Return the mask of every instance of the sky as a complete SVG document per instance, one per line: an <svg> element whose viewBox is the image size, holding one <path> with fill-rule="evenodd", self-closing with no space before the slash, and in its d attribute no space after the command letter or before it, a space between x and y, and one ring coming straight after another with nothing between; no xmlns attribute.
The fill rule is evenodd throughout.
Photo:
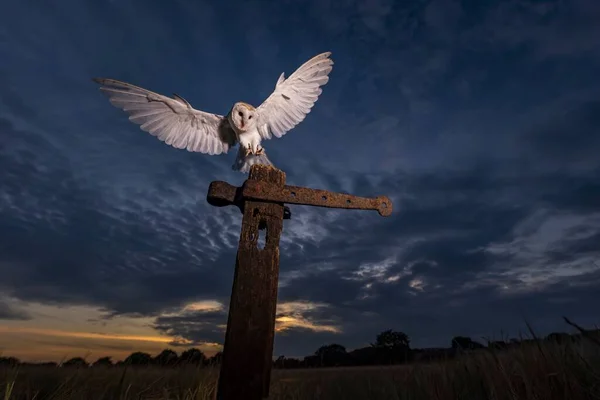
<svg viewBox="0 0 600 400"><path fill-rule="evenodd" d="M368 196L388 195L394 203L394 214L384 219L375 212L294 206L281 236L280 278L274 356L305 356L327 343L340 343L350 350L368 345L382 329L400 330L409 335L413 347L448 347L453 336L514 337L526 332L526 320L540 334L567 330L562 315L585 327L597 324L600 298L600 39L600 3L594 0L552 1L463 1L443 0L396 2L392 0L246 1L71 0L38 2L24 0L3 4L0 23L0 353L28 360L57 360L74 356L123 358L137 349L154 354L167 347L179 351L193 345L212 355L223 342L241 220L238 209L210 207L206 201L207 186L215 179L241 185L247 175L230 170L237 150L215 157L169 147L128 121L126 113L110 105L91 77L107 77L126 81L166 95L180 94L197 109L225 115L237 100L258 106L271 93L281 72L288 76L311 56L330 50L335 64L322 94L307 118L282 138L262 142L272 162L286 173L288 184Z"/></svg>

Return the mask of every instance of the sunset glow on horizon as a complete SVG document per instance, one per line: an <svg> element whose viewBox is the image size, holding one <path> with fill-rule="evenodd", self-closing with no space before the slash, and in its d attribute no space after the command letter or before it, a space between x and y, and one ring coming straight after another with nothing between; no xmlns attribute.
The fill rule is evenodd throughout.
<svg viewBox="0 0 600 400"><path fill-rule="evenodd" d="M27 315L28 319L13 320L5 321L0 328L0 355L16 357L23 361L34 362L59 361L78 356L85 357L90 363L101 357L110 356L115 361L121 361L133 352L140 351L149 353L153 356L168 348L180 353L189 348L195 347L202 351L209 357L222 350L222 344L214 342L197 343L179 336L172 336L155 329L156 317L135 317L119 315L107 317L107 311L88 306L58 306L36 303L26 303L11 298L6 300ZM294 328L317 332L341 333L340 328L334 325L313 320L307 313L328 308L325 304L298 301L277 304L276 332L282 333ZM215 300L192 301L182 306L179 310L170 310L160 316L168 318L193 315L201 323L205 314L218 312L226 316L226 306ZM214 328L225 334L226 324L217 324Z"/></svg>

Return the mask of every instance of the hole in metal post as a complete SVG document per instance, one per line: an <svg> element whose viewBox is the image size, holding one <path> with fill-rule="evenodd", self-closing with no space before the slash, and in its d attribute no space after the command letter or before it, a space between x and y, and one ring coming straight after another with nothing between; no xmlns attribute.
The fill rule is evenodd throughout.
<svg viewBox="0 0 600 400"><path fill-rule="evenodd" d="M292 197L296 197L296 193L292 191L291 193L290 193Z"/></svg>
<svg viewBox="0 0 600 400"><path fill-rule="evenodd" d="M259 227L259 233L258 231L259 236L257 242L257 248L260 250L264 249L264 248L266 244L266 238L267 232L266 221L261 220L261 225L265 226L261 230Z"/></svg>
<svg viewBox="0 0 600 400"><path fill-rule="evenodd" d="M327 200L327 197L326 196L322 196L322 200Z"/></svg>
<svg viewBox="0 0 600 400"><path fill-rule="evenodd" d="M383 208L387 208L387 203L385 202L382 203Z"/></svg>
<svg viewBox="0 0 600 400"><path fill-rule="evenodd" d="M347 204L351 204L351 200L349 198L346 202Z"/></svg>

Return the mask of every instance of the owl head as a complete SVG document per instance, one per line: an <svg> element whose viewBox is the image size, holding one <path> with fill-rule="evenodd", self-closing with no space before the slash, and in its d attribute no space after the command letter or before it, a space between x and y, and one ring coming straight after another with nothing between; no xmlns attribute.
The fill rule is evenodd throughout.
<svg viewBox="0 0 600 400"><path fill-rule="evenodd" d="M257 117L256 109L252 105L242 102L238 102L234 104L228 116L229 121L236 131L241 132L245 132L254 128L256 123L256 115Z"/></svg>

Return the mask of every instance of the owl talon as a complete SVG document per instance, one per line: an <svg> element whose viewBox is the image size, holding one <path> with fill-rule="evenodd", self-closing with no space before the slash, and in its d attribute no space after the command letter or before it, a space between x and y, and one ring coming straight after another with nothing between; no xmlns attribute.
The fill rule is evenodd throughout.
<svg viewBox="0 0 600 400"><path fill-rule="evenodd" d="M258 156L259 155L263 155L264 153L264 148L260 147L262 148L257 149L256 153L254 154Z"/></svg>

